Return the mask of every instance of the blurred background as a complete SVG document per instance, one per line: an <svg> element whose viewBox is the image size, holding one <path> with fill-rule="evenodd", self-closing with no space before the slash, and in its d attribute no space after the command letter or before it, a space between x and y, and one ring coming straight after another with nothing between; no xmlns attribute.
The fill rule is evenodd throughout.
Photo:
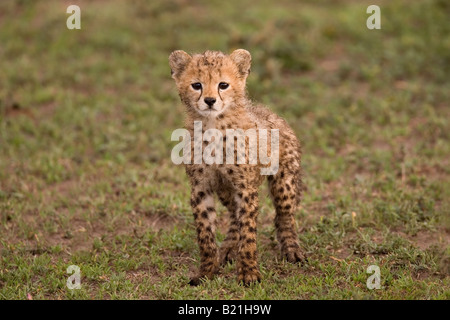
<svg viewBox="0 0 450 320"><path fill-rule="evenodd" d="M9 0L0 2L0 299L30 298L149 298L153 299L210 298L296 299L301 298L450 298L449 274L450 210L450 132L449 128L450 2L442 0L404 1L294 1L183 1L45 1ZM262 186L259 243L264 285L258 289L245 290L236 284L231 265L220 279L199 289L184 286L197 266L198 254L189 203L189 187L182 168L171 163L170 152L176 143L169 141L172 131L183 126L184 111L169 71L168 55L178 48L194 54L216 49L227 53L243 47L252 53L252 72L248 79L249 96L284 117L296 132L303 145L306 192L297 218L301 241L312 262L301 270L273 259L278 253L272 225L273 209ZM385 290L370 291L365 288L366 269L369 264L381 265ZM66 269L71 263L81 266L83 289L70 291L65 287ZM81 8L81 30L66 29L67 7L73 3ZM366 8L373 3L381 7L381 30L368 30ZM219 226L219 242L226 228L226 217Z"/></svg>

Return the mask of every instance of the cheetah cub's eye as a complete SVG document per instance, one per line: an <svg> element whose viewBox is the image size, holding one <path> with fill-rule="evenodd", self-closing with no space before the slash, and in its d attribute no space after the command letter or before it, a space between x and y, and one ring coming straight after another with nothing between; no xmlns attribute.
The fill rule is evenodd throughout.
<svg viewBox="0 0 450 320"><path fill-rule="evenodd" d="M229 86L229 84L224 82L220 82L222 83L219 83L219 89L224 90L228 88Z"/></svg>
<svg viewBox="0 0 450 320"><path fill-rule="evenodd" d="M202 84L198 82L196 83L194 83L191 85L194 90L200 90L202 88Z"/></svg>

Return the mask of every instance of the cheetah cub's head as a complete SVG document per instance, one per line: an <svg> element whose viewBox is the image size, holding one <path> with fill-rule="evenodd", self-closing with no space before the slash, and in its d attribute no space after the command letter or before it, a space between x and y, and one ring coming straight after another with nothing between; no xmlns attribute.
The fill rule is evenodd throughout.
<svg viewBox="0 0 450 320"><path fill-rule="evenodd" d="M217 116L236 105L241 103L242 99L245 99L245 85L246 79L250 71L251 57L250 53L243 49L238 49L228 55L215 51L207 51L201 54L190 55L183 51L179 50L172 52L169 58L172 76L176 83L181 100L187 107L189 112L208 118Z"/></svg>

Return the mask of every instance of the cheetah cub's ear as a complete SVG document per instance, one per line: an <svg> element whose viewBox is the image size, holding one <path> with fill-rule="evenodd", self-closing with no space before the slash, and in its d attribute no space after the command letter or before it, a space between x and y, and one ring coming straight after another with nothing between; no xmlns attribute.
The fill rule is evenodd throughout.
<svg viewBox="0 0 450 320"><path fill-rule="evenodd" d="M186 67L191 60L192 58L190 55L185 52L181 50L177 50L172 52L169 58L169 62L171 69L171 75L173 79L175 79L179 77Z"/></svg>
<svg viewBox="0 0 450 320"><path fill-rule="evenodd" d="M251 55L247 50L243 49L237 49L230 54L230 57L235 64L237 65L240 75L241 76L245 78L249 75L250 71L251 61Z"/></svg>

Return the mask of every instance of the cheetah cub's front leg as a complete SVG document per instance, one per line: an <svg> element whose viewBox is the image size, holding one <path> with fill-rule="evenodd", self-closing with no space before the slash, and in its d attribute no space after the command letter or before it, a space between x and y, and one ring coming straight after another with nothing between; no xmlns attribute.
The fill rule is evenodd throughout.
<svg viewBox="0 0 450 320"><path fill-rule="evenodd" d="M215 229L216 211L214 207L214 200L212 190L206 186L202 185L198 185L198 179L193 184L191 195L191 204L193 212L197 233L197 239L199 246L201 259L200 264L200 269L197 275L190 280L190 285L199 285L202 278L211 279L214 275L218 273L219 268L218 257L218 250L215 239Z"/></svg>
<svg viewBox="0 0 450 320"><path fill-rule="evenodd" d="M232 189L228 185L228 187L218 189L217 193L221 202L228 210L230 223L226 237L223 242L219 250L219 264L223 267L227 262L231 262L236 260L238 248L238 244L240 236L239 231L239 222L236 211L237 203L236 198Z"/></svg>
<svg viewBox="0 0 450 320"><path fill-rule="evenodd" d="M253 282L260 281L261 277L258 265L256 236L257 232L258 200L258 190L250 185L246 185L236 194L237 212L239 227L239 235L237 267L238 275L238 280L246 285L248 285Z"/></svg>

